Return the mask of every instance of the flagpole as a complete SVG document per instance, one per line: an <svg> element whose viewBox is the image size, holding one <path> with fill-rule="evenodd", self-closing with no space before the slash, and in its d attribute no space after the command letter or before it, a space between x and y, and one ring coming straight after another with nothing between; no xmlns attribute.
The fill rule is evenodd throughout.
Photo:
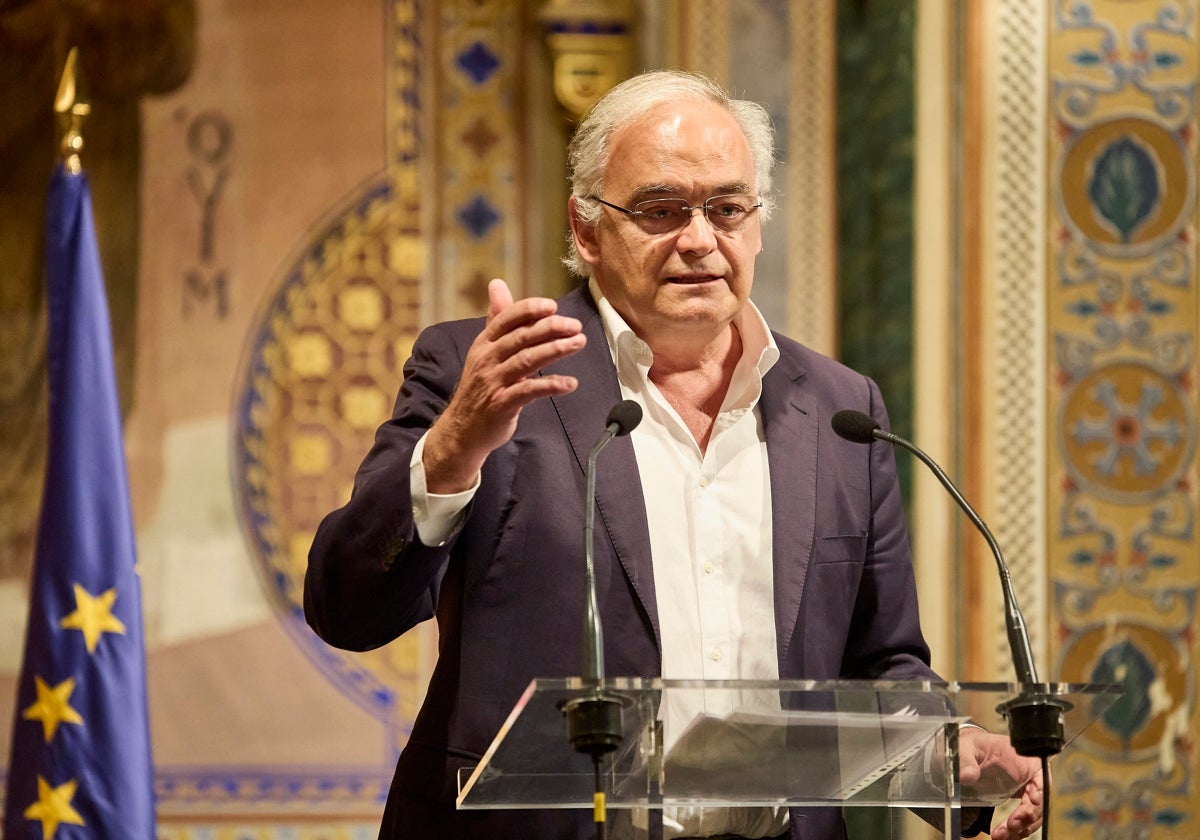
<svg viewBox="0 0 1200 840"><path fill-rule="evenodd" d="M90 105L80 93L79 75L77 66L78 58L78 47L72 46L68 54L54 103L54 109L63 128L63 134L60 149L64 166L72 174L78 175L83 171L79 153L83 149L82 122L90 112Z"/></svg>
<svg viewBox="0 0 1200 840"><path fill-rule="evenodd" d="M17 686L5 802L4 837L49 840L84 837L154 840L156 831L140 584L136 569L136 548L105 284L95 234L88 180L79 162L82 121L90 109L78 94L75 66L78 54L72 49L55 105L64 122L63 158L50 177L46 216L46 294L48 318L47 362L49 391L47 459L21 670Z"/></svg>

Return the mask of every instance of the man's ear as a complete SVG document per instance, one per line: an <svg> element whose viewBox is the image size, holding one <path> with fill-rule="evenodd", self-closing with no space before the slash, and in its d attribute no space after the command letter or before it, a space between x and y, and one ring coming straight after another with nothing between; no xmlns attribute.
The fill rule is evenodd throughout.
<svg viewBox="0 0 1200 840"><path fill-rule="evenodd" d="M595 226L580 219L578 213L578 198L573 194L568 201L568 211L569 221L576 248L581 258L586 264L594 266L600 258Z"/></svg>

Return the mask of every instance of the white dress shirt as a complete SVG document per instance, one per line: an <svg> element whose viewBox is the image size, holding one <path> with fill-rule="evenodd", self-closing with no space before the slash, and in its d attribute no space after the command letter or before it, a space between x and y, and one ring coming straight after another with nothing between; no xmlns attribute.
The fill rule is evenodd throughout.
<svg viewBox="0 0 1200 840"><path fill-rule="evenodd" d="M766 443L757 406L764 376L780 355L761 313L749 302L732 322L742 341L742 353L703 452L680 416L649 378L654 355L591 281L590 290L597 304L616 367L623 398L637 401L643 407L643 420L631 434L646 505L662 648L662 676L666 679L779 679L773 595L772 511ZM773 837L787 829L787 809L678 807L664 809L665 838L732 833L752 837ZM736 698L727 693L667 693L662 712L665 747L668 751L684 727L699 714L723 715L768 696L779 710L777 692L763 692Z"/></svg>
<svg viewBox="0 0 1200 840"><path fill-rule="evenodd" d="M749 302L732 322L742 341L742 353L704 452L681 418L648 377L654 356L602 294L594 280L588 285L598 307L617 371L623 398L639 402L644 419L631 434L646 505L662 648L663 679L778 679L778 660L773 601L772 514L766 441L757 407L764 376L780 355L762 314ZM717 808L683 807L664 809L664 838L734 833L750 837L772 837L787 830L787 808ZM421 439L411 459L410 476L415 523L423 544L438 545L445 541L479 485L449 497L426 492ZM666 749L697 714L723 715L748 702L724 695L723 704L713 694L705 704L697 693L678 695L662 709ZM755 696L769 696L778 710L778 693L764 692Z"/></svg>

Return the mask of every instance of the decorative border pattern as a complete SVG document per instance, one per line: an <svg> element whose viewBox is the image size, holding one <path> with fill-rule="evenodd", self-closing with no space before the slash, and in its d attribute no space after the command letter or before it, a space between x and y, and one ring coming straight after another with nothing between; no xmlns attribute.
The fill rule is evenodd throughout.
<svg viewBox="0 0 1200 840"><path fill-rule="evenodd" d="M789 96L787 181L784 196L801 197L788 202L787 213L788 280L786 332L795 339L824 354L835 355L837 350L837 248L835 184L829 174L835 171L836 105L835 82L836 4L823 0L796 0L790 6Z"/></svg>
<svg viewBox="0 0 1200 840"><path fill-rule="evenodd" d="M429 176L431 209L437 222L427 238L434 250L426 292L434 307L432 321L477 315L486 310L488 281L497 275L506 279L517 298L526 294L522 155L518 146L521 133L521 4L513 0L451 0L434 4L432 25L437 57L435 77L431 80L438 100L431 161L437 161Z"/></svg>
<svg viewBox="0 0 1200 840"><path fill-rule="evenodd" d="M1003 547L1036 650L1045 650L1040 628L1045 627L1046 607L1044 580L1046 561L1042 536L1045 532L1045 501L1040 489L1046 438L1040 418L1044 416L1043 329L1045 318L1042 280L1045 255L1043 224L1046 161L1042 136L1029 127L1045 124L1044 72L1046 31L1044 4L1038 0L1000 2L996 15L995 124L994 192L985 211L991 238L989 260L995 285L988 295L992 310L982 315L985 332L995 337L984 349L988 359L990 390L984 404L993 421L984 425L989 431L988 476L984 479L996 538ZM991 667L998 673L1012 675L1011 658L1001 610L995 610Z"/></svg>
<svg viewBox="0 0 1200 840"><path fill-rule="evenodd" d="M237 818L215 824L180 821L170 819L160 820L157 827L156 840L376 840L378 833L377 819L368 823L336 820L264 822L251 818Z"/></svg>
<svg viewBox="0 0 1200 840"><path fill-rule="evenodd" d="M190 810L200 808L208 815L225 811L238 817L283 819L316 813L325 818L363 816L375 820L387 797L391 780L391 768L347 768L313 767L247 768L214 766L210 767L156 768L155 791L160 821L185 820Z"/></svg>
<svg viewBox="0 0 1200 840"><path fill-rule="evenodd" d="M1046 473L1051 519L1048 534L1054 627L1052 650L1061 680L1121 683L1126 694L1076 741L1057 771L1061 819L1096 836L1195 837L1199 819L1194 742L1198 713L1193 659L1200 588L1198 513L1196 343L1200 335L1200 306L1196 252L1196 86L1200 65L1196 1L1115 4L1091 0L1055 4L1051 17L1049 151L1055 166L1046 183L1051 200L1047 224L1048 376L1047 424L1052 432Z"/></svg>

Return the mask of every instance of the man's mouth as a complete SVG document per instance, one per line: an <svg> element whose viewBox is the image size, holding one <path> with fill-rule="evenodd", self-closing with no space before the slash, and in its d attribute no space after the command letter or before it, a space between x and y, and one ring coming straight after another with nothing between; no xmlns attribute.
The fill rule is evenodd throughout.
<svg viewBox="0 0 1200 840"><path fill-rule="evenodd" d="M667 282L672 284L689 285L697 285L716 281L721 279L719 275L703 274L688 274L668 277Z"/></svg>

